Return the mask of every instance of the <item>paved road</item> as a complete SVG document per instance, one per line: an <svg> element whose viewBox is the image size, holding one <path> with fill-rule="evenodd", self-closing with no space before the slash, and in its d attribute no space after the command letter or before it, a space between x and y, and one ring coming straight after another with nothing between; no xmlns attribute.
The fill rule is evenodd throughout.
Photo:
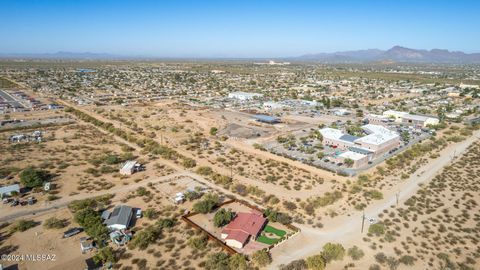
<svg viewBox="0 0 480 270"><path fill-rule="evenodd" d="M340 216L335 220L331 222L331 225L327 224L324 229L317 229L302 225L295 225L303 231L297 236L289 240L272 250L273 263L269 267L269 269L278 269L281 264L287 264L294 260L304 258L319 252L324 244L328 242L339 242L345 245L353 241L357 241L363 237L367 230L365 230L363 235L360 231L361 227L362 213L358 212L354 212L349 216ZM365 211L366 216L375 217L385 210L396 204L396 192L400 190L398 201L400 205L417 192L420 188L419 184L423 183L427 183L435 177L443 168L459 158L471 144L480 139L480 131L476 131L473 136L462 142L450 146L442 150L440 157L433 161L426 164L418 169L416 174L410 176L410 178L402 182L396 187L389 190L384 199L367 207Z"/></svg>
<svg viewBox="0 0 480 270"><path fill-rule="evenodd" d="M4 101L11 105L12 107L19 108L23 108L26 107L14 98L8 93L4 90L1 90L0 88L0 98Z"/></svg>

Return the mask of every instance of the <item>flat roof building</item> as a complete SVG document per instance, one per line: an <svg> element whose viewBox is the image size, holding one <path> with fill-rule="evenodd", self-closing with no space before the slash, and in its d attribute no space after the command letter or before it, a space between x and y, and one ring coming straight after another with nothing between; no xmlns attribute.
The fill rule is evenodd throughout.
<svg viewBox="0 0 480 270"><path fill-rule="evenodd" d="M383 116L394 119L395 121L396 122L406 124L413 124L413 125L425 127L429 125L437 125L439 122L438 118L430 116L418 115L410 114L405 112L390 110L383 112Z"/></svg>
<svg viewBox="0 0 480 270"><path fill-rule="evenodd" d="M232 92L228 94L228 98L235 99L243 101L255 99L263 97L263 94L256 93L252 93L237 91L239 92Z"/></svg>
<svg viewBox="0 0 480 270"><path fill-rule="evenodd" d="M132 160L124 163L124 164L120 170L120 174L125 175L131 175L134 173L143 169L142 165L133 160Z"/></svg>
<svg viewBox="0 0 480 270"><path fill-rule="evenodd" d="M258 114L257 115L253 115L253 118L257 120L256 121L264 123L272 124L279 123L281 122L279 118L273 116Z"/></svg>
<svg viewBox="0 0 480 270"><path fill-rule="evenodd" d="M400 137L397 133L386 128L380 125L367 124L361 127L367 135L362 137L358 137L347 134L338 129L330 128L324 128L319 130L323 137L323 144L344 150L358 153L364 155L378 156L394 148L399 146L400 141Z"/></svg>
<svg viewBox="0 0 480 270"><path fill-rule="evenodd" d="M402 123L415 125L416 126L426 127L429 125L435 125L439 124L439 119L434 117L419 115L405 114L402 119Z"/></svg>
<svg viewBox="0 0 480 270"><path fill-rule="evenodd" d="M388 118L394 119L395 122L401 122L403 117L403 116L407 114L406 112L397 111L393 110L388 110L383 112L383 116L384 116Z"/></svg>

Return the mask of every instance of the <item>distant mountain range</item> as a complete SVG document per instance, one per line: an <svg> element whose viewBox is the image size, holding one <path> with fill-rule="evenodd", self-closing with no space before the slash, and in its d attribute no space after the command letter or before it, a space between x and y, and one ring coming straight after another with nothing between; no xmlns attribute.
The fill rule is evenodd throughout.
<svg viewBox="0 0 480 270"><path fill-rule="evenodd" d="M292 58L290 59L297 60L327 62L361 62L384 61L423 63L480 63L480 53L475 53L469 54L458 51L450 51L441 49L423 50L407 48L399 46L395 46L390 49L385 51L383 50L374 49L328 53L308 54Z"/></svg>
<svg viewBox="0 0 480 270"><path fill-rule="evenodd" d="M304 61L313 62L336 63L373 62L379 62L383 61L392 62L425 63L480 63L480 53L475 53L469 54L458 51L450 51L442 49L423 50L417 49L413 49L399 46L395 46L388 50L370 49L365 50L345 51L330 53L326 53L308 54L296 57L284 57L279 59L291 61ZM83 52L81 53L60 51L62 52L38 54L0 54L0 58L13 59L29 59L82 60L131 60L182 59L178 58L138 56L134 56L116 55L104 53L99 53ZM220 60L229 58L211 58ZM231 58L237 60L242 60L242 58ZM210 59L208 58L196 58L199 59ZM265 60L271 58L261 58ZM245 61L249 58L243 58ZM185 57L184 60L189 60Z"/></svg>

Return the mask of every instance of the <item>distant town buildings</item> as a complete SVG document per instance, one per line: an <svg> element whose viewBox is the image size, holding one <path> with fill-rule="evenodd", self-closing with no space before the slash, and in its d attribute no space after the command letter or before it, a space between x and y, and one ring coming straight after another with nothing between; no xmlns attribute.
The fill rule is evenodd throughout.
<svg viewBox="0 0 480 270"><path fill-rule="evenodd" d="M269 62L254 62L255 65L290 65L290 62L276 62L272 60L267 61Z"/></svg>
<svg viewBox="0 0 480 270"><path fill-rule="evenodd" d="M291 99L287 100L283 100L278 102L271 101L268 101L263 103L263 109L266 111L274 110L284 108L298 109L318 106L320 104L316 101L305 100L299 99Z"/></svg>
<svg viewBox="0 0 480 270"><path fill-rule="evenodd" d="M228 94L228 98L232 99L236 99L241 101L245 101L255 99L261 98L264 96L261 94L257 93L239 92L233 92Z"/></svg>

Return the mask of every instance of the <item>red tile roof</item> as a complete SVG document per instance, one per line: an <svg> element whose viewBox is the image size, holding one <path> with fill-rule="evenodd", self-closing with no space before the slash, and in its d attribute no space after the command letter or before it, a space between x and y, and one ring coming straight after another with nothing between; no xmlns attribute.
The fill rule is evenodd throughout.
<svg viewBox="0 0 480 270"><path fill-rule="evenodd" d="M241 213L243 212L237 214L235 218L223 229L222 233L228 234L227 239L233 239L238 241L244 244L250 235L251 236L255 237L259 234L267 220L262 214L257 212L247 213Z"/></svg>

